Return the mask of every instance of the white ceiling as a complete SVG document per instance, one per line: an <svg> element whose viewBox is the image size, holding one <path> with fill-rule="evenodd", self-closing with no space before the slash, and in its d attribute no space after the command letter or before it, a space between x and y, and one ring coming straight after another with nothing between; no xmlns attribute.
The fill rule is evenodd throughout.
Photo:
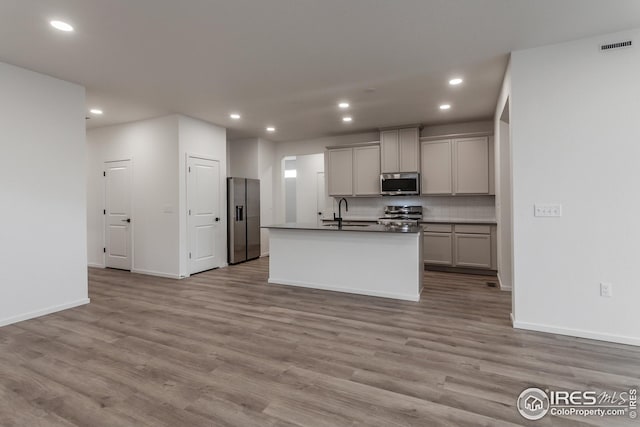
<svg viewBox="0 0 640 427"><path fill-rule="evenodd" d="M229 137L266 136L275 141L291 140L412 123L434 124L492 117L499 87L510 51L626 29L640 27L640 1L632 0L107 0L0 0L0 60L84 85L87 89L87 107L100 106L106 114L88 121L89 128L179 112L228 127ZM73 24L76 30L72 35L53 31L47 21L57 18ZM343 124L336 103L343 99L350 100L353 123ZM463 76L466 83L453 89L446 83L451 76ZM276 134L267 135L263 128L270 123L279 128ZM242 113L242 120L235 122L227 117L232 110ZM452 110L442 113L437 106L444 102L452 103Z"/></svg>

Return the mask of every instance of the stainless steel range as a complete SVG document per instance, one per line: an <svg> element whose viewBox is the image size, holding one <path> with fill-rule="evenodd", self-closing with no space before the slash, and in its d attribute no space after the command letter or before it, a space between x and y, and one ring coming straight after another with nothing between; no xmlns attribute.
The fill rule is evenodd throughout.
<svg viewBox="0 0 640 427"><path fill-rule="evenodd" d="M405 205L403 206L391 205L389 206L385 206L384 211L384 216L378 219L378 224L393 226L406 226L417 225L422 218L423 209L422 206L409 206Z"/></svg>

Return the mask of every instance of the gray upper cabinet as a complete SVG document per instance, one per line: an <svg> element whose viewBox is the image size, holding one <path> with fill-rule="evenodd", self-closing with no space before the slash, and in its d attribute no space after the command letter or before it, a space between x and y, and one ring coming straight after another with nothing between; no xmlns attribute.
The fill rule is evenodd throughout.
<svg viewBox="0 0 640 427"><path fill-rule="evenodd" d="M457 139L453 141L454 153L454 193L459 194L489 194L489 146L488 137L480 137L476 138L471 138Z"/></svg>
<svg viewBox="0 0 640 427"><path fill-rule="evenodd" d="M328 196L375 196L380 195L380 144L369 144L355 147L335 148L328 149L326 153L327 159L327 166Z"/></svg>
<svg viewBox="0 0 640 427"><path fill-rule="evenodd" d="M374 146L358 147L353 148L353 179L354 195L358 196L373 195L380 195L380 145L372 145Z"/></svg>
<svg viewBox="0 0 640 427"><path fill-rule="evenodd" d="M344 148L342 149L333 149L327 151L328 161L328 192L329 196L348 196L353 195L353 148Z"/></svg>
<svg viewBox="0 0 640 427"><path fill-rule="evenodd" d="M408 128L398 130L399 138L399 172L419 172L419 132L418 128Z"/></svg>
<svg viewBox="0 0 640 427"><path fill-rule="evenodd" d="M381 173L406 172L419 172L419 132L418 128L405 128L381 131L380 137L381 151Z"/></svg>
<svg viewBox="0 0 640 427"><path fill-rule="evenodd" d="M421 149L421 192L426 195L441 194L453 194L452 175L452 163L451 159L452 155L451 144L451 140L423 142Z"/></svg>
<svg viewBox="0 0 640 427"><path fill-rule="evenodd" d="M423 141L421 145L421 155L422 195L469 194L490 194L490 154L489 137L484 136L480 137L436 140L430 141Z"/></svg>
<svg viewBox="0 0 640 427"><path fill-rule="evenodd" d="M381 151L381 173L394 172L399 172L399 139L398 130L390 130L386 131L382 131L380 135Z"/></svg>

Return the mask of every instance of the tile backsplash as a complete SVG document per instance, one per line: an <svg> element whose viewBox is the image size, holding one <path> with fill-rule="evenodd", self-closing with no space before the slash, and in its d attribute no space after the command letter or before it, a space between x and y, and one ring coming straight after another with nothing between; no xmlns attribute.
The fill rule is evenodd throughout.
<svg viewBox="0 0 640 427"><path fill-rule="evenodd" d="M477 219L490 220L495 219L495 196L388 196L384 197L360 198L348 197L349 211L344 217L366 217L377 218L382 216L385 205L423 205L423 217L437 219ZM334 199L334 209L337 213L337 204Z"/></svg>

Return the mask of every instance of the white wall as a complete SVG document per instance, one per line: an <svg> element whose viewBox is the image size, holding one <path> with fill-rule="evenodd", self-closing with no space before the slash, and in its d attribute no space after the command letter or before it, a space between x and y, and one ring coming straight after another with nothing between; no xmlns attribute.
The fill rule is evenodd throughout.
<svg viewBox="0 0 640 427"><path fill-rule="evenodd" d="M260 189L261 207L261 225L271 225L275 223L274 218L273 193L276 176L274 174L274 167L276 160L276 144L270 141L263 139L258 139L258 175L261 185ZM261 256L269 255L269 233L267 229L261 229Z"/></svg>
<svg viewBox="0 0 640 427"><path fill-rule="evenodd" d="M85 148L85 91L83 87L0 62L0 201L3 223L0 229L0 326L68 308L89 302L87 287Z"/></svg>
<svg viewBox="0 0 640 427"><path fill-rule="evenodd" d="M494 136L496 216L498 222L497 231L497 257L498 277L501 289L512 289L512 299L517 291L513 289L512 228L512 183L510 125L503 120L508 120L510 113L511 75L510 64L506 70L496 108L494 123ZM512 301L512 312L514 307Z"/></svg>
<svg viewBox="0 0 640 427"><path fill-rule="evenodd" d="M379 131L358 133L302 140L298 141L280 142L276 144L274 167L274 175L275 179L274 184L273 200L274 212L274 222L279 223L284 222L285 216L285 207L282 162L283 158L289 156L299 156L324 153L327 146L333 146L346 145L365 142L374 142L379 140Z"/></svg>
<svg viewBox="0 0 640 427"><path fill-rule="evenodd" d="M511 67L511 123L513 168L514 248L515 326L524 328L640 345L640 311L638 307L640 292L637 268L640 251L640 200L638 196L640 147L640 86L637 80L640 73L640 53L637 47L604 53L598 51L599 43L631 39L640 40L640 30L625 32L512 53ZM559 218L534 218L533 204L550 202L563 204L563 215ZM612 282L613 298L599 297L599 282Z"/></svg>
<svg viewBox="0 0 640 427"><path fill-rule="evenodd" d="M188 242L187 221L186 168L187 156L193 155L220 161L220 221L216 246L216 253L220 254L226 266L227 254L227 189L226 185L227 167L227 156L226 129L216 125L203 121L180 115L178 119L179 130L178 135L178 156L174 160L178 169L179 206L178 208L180 237L179 241L180 277L188 276L188 252L187 248Z"/></svg>
<svg viewBox="0 0 640 427"><path fill-rule="evenodd" d="M229 152L229 164L228 177L239 177L244 178L259 179L259 138L246 139L229 141L227 145Z"/></svg>
<svg viewBox="0 0 640 427"><path fill-rule="evenodd" d="M296 181L296 212L297 222L304 223L317 223L318 211L317 205L318 199L318 174L324 171L325 160L323 152L318 154L304 155L296 157L296 168L297 172Z"/></svg>
<svg viewBox="0 0 640 427"><path fill-rule="evenodd" d="M102 175L105 161L132 159L132 206L133 258L132 271L174 277L179 277L179 225L178 134L178 116L174 115L120 125L92 129L87 132L88 150L88 238L89 266L104 266L104 179Z"/></svg>

